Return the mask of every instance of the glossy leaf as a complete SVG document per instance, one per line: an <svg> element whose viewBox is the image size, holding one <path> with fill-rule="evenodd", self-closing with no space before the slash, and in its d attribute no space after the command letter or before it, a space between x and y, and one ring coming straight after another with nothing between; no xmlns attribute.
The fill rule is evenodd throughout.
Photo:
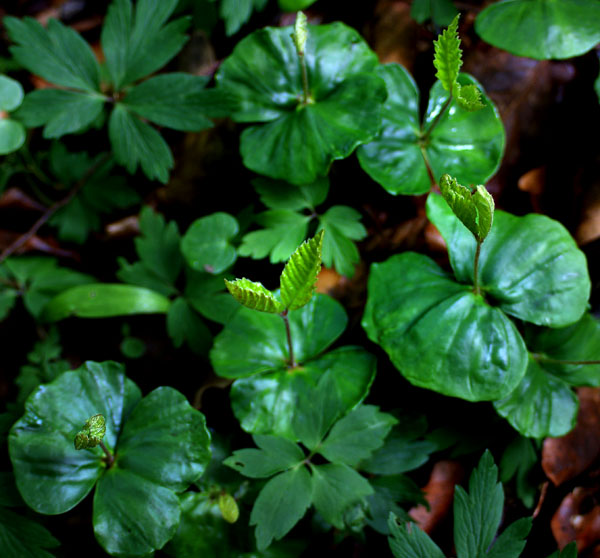
<svg viewBox="0 0 600 558"><path fill-rule="evenodd" d="M312 297L315 289L317 277L321 267L321 259L324 231L320 231L316 236L300 245L290 258L284 268L280 278L281 300L286 310L296 310L307 304Z"/></svg>
<svg viewBox="0 0 600 558"><path fill-rule="evenodd" d="M103 26L101 38L102 49L105 55L107 69L114 87L119 90L124 86L154 72L163 66L178 53L188 38L183 34L190 21L184 18L165 24L177 6L177 0L142 0L136 3L135 9L130 0L115 0L109 8Z"/></svg>
<svg viewBox="0 0 600 558"><path fill-rule="evenodd" d="M17 45L10 48L11 52L18 62L34 74L42 77L52 83L65 87L91 92L99 91L100 72L98 64L90 46L77 32L54 19L49 19L47 28L43 27L38 21L30 17L19 19L12 17L7 17L2 20L11 38Z"/></svg>
<svg viewBox="0 0 600 558"><path fill-rule="evenodd" d="M181 241L181 250L186 260L192 269L215 274L220 273L229 267L235 262L237 255L235 248L230 243L231 239L239 232L239 226L236 219L227 213L219 212L196 220L188 229Z"/></svg>
<svg viewBox="0 0 600 558"><path fill-rule="evenodd" d="M336 463L321 465L311 466L312 480L312 502L316 509L327 522L340 529L344 529L344 512L353 504L360 502L373 493L373 489L365 478L345 464Z"/></svg>
<svg viewBox="0 0 600 558"><path fill-rule="evenodd" d="M437 40L434 41L434 46L435 54L433 64L437 71L436 76L445 90L452 94L454 91L454 86L458 77L459 71L462 65L462 55L460 47L460 41L457 30L459 17L456 16L445 31L439 35Z"/></svg>
<svg viewBox="0 0 600 558"><path fill-rule="evenodd" d="M72 441L85 420L98 412L105 416L107 425L106 444L113 450L122 425L142 396L136 385L124 376L122 366L111 362L101 363L87 362L77 370L64 373L52 383L39 387L26 402L24 416L14 424L9 437L9 450L15 473L16 483L23 498L29 506L40 513L51 514L64 513L79 503L91 490L105 469L101 461L103 453L99 447L85 451L76 451Z"/></svg>
<svg viewBox="0 0 600 558"><path fill-rule="evenodd" d="M439 80L431 89L425 118L421 127L419 112L419 92L413 79L403 67L396 63L378 67L377 72L386 82L389 97L384 105L381 132L375 140L358 148L357 153L362 168L391 194L420 194L428 192L431 186L420 144L422 132L430 127L449 97ZM424 148L435 178L445 173L455 176L461 184L483 184L497 171L504 148L505 138L504 129L496 108L487 96L483 95L486 107L474 113L461 108L455 98L437 123ZM462 86L475 85L481 89L476 80L467 74L459 74L458 83Z"/></svg>
<svg viewBox="0 0 600 558"><path fill-rule="evenodd" d="M456 180L447 174L440 178L440 190L445 201L463 224L474 236L478 242L483 242L491 230L495 205L493 199L484 186L479 186L473 191L466 187L458 184Z"/></svg>
<svg viewBox="0 0 600 558"><path fill-rule="evenodd" d="M260 283L254 282L243 278L232 281L225 280L226 287L233 297L241 304L246 307L251 309L269 313L280 313L285 309L282 303L276 299L275 295Z"/></svg>
<svg viewBox="0 0 600 558"><path fill-rule="evenodd" d="M54 554L49 553L46 549L51 549L60 546L59 541L52 536L49 531L40 524L3 507L0 507L0 552L3 558L54 558Z"/></svg>
<svg viewBox="0 0 600 558"><path fill-rule="evenodd" d="M304 363L291 371L282 367L271 372L237 380L233 385L230 394L230 399L233 411L241 426L246 431L256 433L271 433L293 439L301 436L306 443L313 443L304 430L297 432L294 423L297 414L302 412L298 407L298 400L317 398L316 390L320 378L328 372L334 385L340 408L347 411L362 401L367 394L375 374L375 358L360 347L342 347L313 360Z"/></svg>
<svg viewBox="0 0 600 558"><path fill-rule="evenodd" d="M538 59L562 59L577 56L586 52L600 42L600 29L597 23L600 19L600 5L594 0L510 0L489 5L479 13L475 21L475 30L487 42L497 47L517 55Z"/></svg>
<svg viewBox="0 0 600 558"><path fill-rule="evenodd" d="M223 463L247 477L254 478L263 478L270 477L278 473L292 468L301 463L305 460L305 455L298 445L284 438L275 436L255 435L253 440L260 449L251 448L234 451L232 456L226 459Z"/></svg>
<svg viewBox="0 0 600 558"><path fill-rule="evenodd" d="M24 94L21 84L17 81L7 76L0 74L0 110L8 112L12 112L20 106L23 100Z"/></svg>
<svg viewBox="0 0 600 558"><path fill-rule="evenodd" d="M256 537L258 550L264 550L269 546L273 539L280 539L289 532L292 528L304 515L311 503L312 489L311 478L305 467L301 466L280 474L272 479L264 486L256 500L250 518L250 525L256 525Z"/></svg>
<svg viewBox="0 0 600 558"><path fill-rule="evenodd" d="M290 35L291 28L267 28L256 31L238 43L233 53L221 66L217 78L220 88L237 92L240 99L240 108L234 115L235 120L241 122L264 122L265 124L251 126L242 132L240 149L245 165L258 173L275 178L280 178L299 185L313 182L317 177L325 175L332 161L346 157L360 144L372 139L379 130L381 106L386 94L383 82L372 73L377 65L377 59L357 32L338 22L330 25L310 26L305 52L310 94L315 102L304 105L300 62Z"/></svg>
<svg viewBox="0 0 600 558"><path fill-rule="evenodd" d="M370 405L362 405L353 410L334 425L326 438L317 451L330 461L355 466L362 460L370 457L374 450L382 446L386 437L393 426L397 421L393 416L379 411L378 407Z"/></svg>
<svg viewBox="0 0 600 558"><path fill-rule="evenodd" d="M158 293L144 288L131 285L100 283L87 285L83 285L70 288L53 298L45 307L43 317L48 321L57 321L72 316L88 318L97 318L136 314L161 313L166 313L169 309L171 303L169 299Z"/></svg>
<svg viewBox="0 0 600 558"><path fill-rule="evenodd" d="M55 89L41 89L29 93L21 106L15 114L18 119L28 127L44 126L43 137L47 139L59 138L65 135L83 130L92 124L98 117L102 111L105 100L100 94L91 94L74 91Z"/></svg>
<svg viewBox="0 0 600 558"><path fill-rule="evenodd" d="M524 342L515 326L500 309L488 305L481 296L476 296L468 286L457 283L426 256L408 252L392 257L382 264L373 264L369 280L368 297L363 324L370 338L382 346L400 372L413 384L449 395L473 401L498 399L509 394L523 378L527 364L527 354Z"/></svg>
<svg viewBox="0 0 600 558"><path fill-rule="evenodd" d="M560 223L542 215L535 214L519 217L497 210L490 234L482 245L479 263L479 282L483 292L505 313L536 324L554 327L566 326L578 320L586 309L590 290L590 283L585 255L581 252L568 232ZM444 238L449 248L450 261L458 282L472 283L474 257L476 246L475 239L458 220L440 196L430 195L427 202L427 214Z"/></svg>
<svg viewBox="0 0 600 558"><path fill-rule="evenodd" d="M0 155L5 155L13 152L19 149L24 144L26 137L26 132L23 124L15 120L5 118L0 120Z"/></svg>

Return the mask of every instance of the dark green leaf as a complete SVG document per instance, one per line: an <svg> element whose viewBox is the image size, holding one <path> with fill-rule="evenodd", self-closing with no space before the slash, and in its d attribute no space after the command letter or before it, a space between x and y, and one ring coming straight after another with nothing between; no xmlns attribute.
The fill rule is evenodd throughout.
<svg viewBox="0 0 600 558"><path fill-rule="evenodd" d="M166 313L169 309L171 303L169 299L158 293L145 288L131 285L100 283L82 285L70 288L57 295L45 306L43 316L46 321L58 321L71 316L90 318L97 318L137 314L160 313Z"/></svg>
<svg viewBox="0 0 600 558"><path fill-rule="evenodd" d="M304 515L311 503L312 495L312 487L311 478L304 465L280 474L269 481L262 489L255 502L250 519L250 525L256 525L256 534L257 546L259 550L264 550L270 545L273 539L280 539L289 532L292 528Z"/></svg>
<svg viewBox="0 0 600 558"><path fill-rule="evenodd" d="M343 347L291 370L281 367L276 371L237 380L233 385L230 394L232 408L243 429L249 432L262 433L274 433L292 439L302 436L307 444L312 444L312 437L307 434L306 428L297 433L293 423L296 414L300 412L297 401L316 399L315 389L320 379L328 372L335 384L335 391L340 408L347 411L362 401L367 394L375 374L375 357L358 347ZM315 413L319 414L321 410L314 408ZM311 421L318 419L312 416ZM328 423L325 419L322 424Z"/></svg>
<svg viewBox="0 0 600 558"><path fill-rule="evenodd" d="M168 181L169 171L173 166L173 157L167 144L160 134L149 125L143 122L136 116L130 114L122 104L117 104L111 114L108 127L110 140L116 160L125 167L130 173L134 173L139 164L148 178L152 180L156 179L164 183Z"/></svg>
<svg viewBox="0 0 600 558"><path fill-rule="evenodd" d="M8 112L12 112L20 106L23 100L24 94L21 84L17 81L4 75L0 75L0 110Z"/></svg>
<svg viewBox="0 0 600 558"><path fill-rule="evenodd" d="M239 303L248 308L264 312L278 314L284 311L284 306L275 296L272 292L265 288L261 283L253 282L247 279L243 278L232 281L225 280L226 287L231 294Z"/></svg>
<svg viewBox="0 0 600 558"><path fill-rule="evenodd" d="M479 264L479 282L484 293L505 313L535 324L556 327L572 324L581 317L587 306L590 290L590 282L585 255L581 252L568 232L560 223L542 215L534 214L518 217L498 210L494 215L494 221L491 232L482 246ZM477 242L455 216L440 196L430 195L427 202L427 212L430 219L438 229L448 245L450 260L457 280L462 283L472 283L474 258Z"/></svg>
<svg viewBox="0 0 600 558"><path fill-rule="evenodd" d="M519 558L526 544L526 538L531 529L531 518L521 518L510 525L505 529L501 535L497 537L492 547L486 555L489 558Z"/></svg>
<svg viewBox="0 0 600 558"><path fill-rule="evenodd" d="M522 379L527 366L527 354L524 342L515 326L502 311L487 304L481 296L475 296L468 286L457 283L428 257L410 252L394 256L382 264L374 264L369 278L368 299L363 320L363 326L371 339L381 345L404 376L413 384L467 400L494 400L508 395ZM456 220L474 242L472 235Z"/></svg>
<svg viewBox="0 0 600 558"><path fill-rule="evenodd" d="M26 136L26 132L23 124L15 120L5 118L0 120L0 155L5 155L13 152L19 149L24 144Z"/></svg>
<svg viewBox="0 0 600 558"><path fill-rule="evenodd" d="M184 18L165 24L177 6L178 0L141 0L137 2L134 9L130 0L115 0L111 4L104 22L101 38L102 47L106 60L106 65L114 87L119 90L124 86L152 73L162 67L180 51L187 39L183 33L188 26L189 20Z"/></svg>
<svg viewBox="0 0 600 558"><path fill-rule="evenodd" d="M9 449L18 488L28 506L41 513L52 514L64 513L79 503L91 490L105 469L101 461L102 451L99 447L90 450L78 451L74 448L73 439L85 420L95 414L100 413L105 416L107 424L106 444L113 449L123 422L142 396L136 385L125 377L122 366L111 362L101 363L87 362L78 370L66 372L53 382L37 389L26 402L24 416L13 425L9 438Z"/></svg>
<svg viewBox="0 0 600 558"><path fill-rule="evenodd" d="M204 317L217 323L226 324L239 309L239 303L226 291L224 283L224 276L198 272L186 267L186 274L187 280L185 290L185 297L194 309Z"/></svg>
<svg viewBox="0 0 600 558"><path fill-rule="evenodd" d="M222 0L220 4L220 8L219 12L220 16L224 21L227 36L231 36L237 32L243 24L247 23L254 11L262 11L268 0Z"/></svg>
<svg viewBox="0 0 600 558"><path fill-rule="evenodd" d="M378 407L370 405L362 405L352 411L333 426L327 437L317 451L330 461L344 463L354 467L361 461L371 456L372 452L383 445L385 439L392 427L397 421L393 416L379 411Z"/></svg>
<svg viewBox="0 0 600 558"><path fill-rule="evenodd" d="M3 290L0 290L0 320L2 320L6 317L13 307L18 296L17 290L10 288L3 288Z"/></svg>
<svg viewBox="0 0 600 558"><path fill-rule="evenodd" d="M21 516L9 510L0 507L0 554L5 558L52 558L55 556L44 549L59 547L60 543L43 526L31 520Z"/></svg>
<svg viewBox="0 0 600 558"><path fill-rule="evenodd" d="M283 179L298 185L307 184L326 174L332 161L346 157L360 144L372 139L379 130L381 105L385 97L385 84L372 73L378 63L376 57L356 31L338 22L330 25L310 26L305 52L310 93L316 102L302 105L303 92L300 62L290 35L291 28L267 28L258 30L239 42L231 56L222 64L217 77L220 88L238 93L241 105L233 118L240 122L266 122L266 124L251 126L242 133L240 149L246 166L260 174Z"/></svg>
<svg viewBox="0 0 600 558"><path fill-rule="evenodd" d="M85 129L97 119L103 108L105 100L100 94L91 94L74 91L55 89L41 89L30 93L26 96L24 102L15 114L18 119L28 127L44 126L43 137L48 139L59 138L64 135L77 132Z"/></svg>
<svg viewBox="0 0 600 558"><path fill-rule="evenodd" d="M547 558L577 558L577 545L574 540L561 550L563 551L558 550Z"/></svg>
<svg viewBox="0 0 600 558"><path fill-rule="evenodd" d="M230 242L237 234L239 230L239 226L235 218L226 213L220 212L195 220L181 240L181 252L192 269L215 274L221 273L235 262L237 255L235 248Z"/></svg>
<svg viewBox="0 0 600 558"><path fill-rule="evenodd" d="M223 463L247 477L254 478L263 478L270 477L278 473L292 468L301 463L305 460L305 455L298 445L284 438L262 435L256 435L252 437L259 449L244 449L235 451L232 456L226 459Z"/></svg>
<svg viewBox="0 0 600 558"><path fill-rule="evenodd" d="M430 18L439 27L444 27L449 25L457 14L457 11L452 0L413 0L411 7L411 17L421 24Z"/></svg>
<svg viewBox="0 0 600 558"><path fill-rule="evenodd" d="M301 244L292 255L284 268L280 278L281 300L286 310L296 310L306 305L311 299L315 289L317 277L321 267L321 259L324 231L320 231L311 239Z"/></svg>
<svg viewBox="0 0 600 558"><path fill-rule="evenodd" d="M177 297L171 304L167 313L167 331L172 340L175 347L180 348L185 340L192 351L201 354L206 354L211 345L212 337L210 331L199 315L192 309L187 301L182 297Z"/></svg>
<svg viewBox="0 0 600 558"><path fill-rule="evenodd" d="M381 131L377 139L358 148L357 153L362 168L391 194L420 194L428 192L431 186L420 144L420 137L432 124L448 98L448 94L438 80L431 89L424 123L420 126L419 109L419 93L413 79L403 67L396 63L378 67L377 72L386 82L389 97L384 105ZM496 108L489 98L483 95L486 107L476 112L470 112L460 107L456 100L452 101L449 108L436 124L424 148L435 178L447 172L463 184L483 184L497 171L504 148L505 138L503 125ZM475 85L481 89L477 81L467 74L460 74L457 81L462 85Z"/></svg>
<svg viewBox="0 0 600 558"><path fill-rule="evenodd" d="M500 480L504 485L516 476L516 483L517 495L526 507L532 508L535 502L534 498L537 492L537 486L533 483L529 481L528 476L532 469L539 461L531 440L522 436L517 436L506 448L502 456L500 464Z"/></svg>
<svg viewBox="0 0 600 558"><path fill-rule="evenodd" d="M313 210L319 205L325 201L329 190L329 181L328 177L321 177L311 184L299 185L294 185L282 180L274 180L266 178L259 178L252 181L252 185L260 197L262 203L272 209L282 209L296 211L303 209L309 209Z"/></svg>
<svg viewBox="0 0 600 558"><path fill-rule="evenodd" d="M373 493L373 489L365 478L345 464L328 464L311 466L312 478L312 500L315 507L325 520L340 529L344 529L344 512L353 504L360 502Z"/></svg>
<svg viewBox="0 0 600 558"><path fill-rule="evenodd" d="M319 216L319 228L325 230L322 252L322 259L324 264L329 267L334 267L340 273L351 278L354 274L355 266L360 260L358 249L352 240L363 240L368 233L360 222L361 216L359 212L347 206L332 206L324 214Z"/></svg>
<svg viewBox="0 0 600 558"><path fill-rule="evenodd" d="M3 21L11 38L19 46L14 46L10 49L17 61L34 74L41 76L48 81L64 87L93 92L99 91L100 72L98 64L92 50L88 44L77 32L54 19L49 19L47 28L43 27L38 21L30 17L19 19L12 17L6 17Z"/></svg>
<svg viewBox="0 0 600 558"><path fill-rule="evenodd" d="M534 2L527 0L514 0L507 2L501 2L488 6L480 12L475 22L475 30L485 41L499 48L520 56L538 59L559 59L570 58L585 53L600 42L600 28L597 24L600 19L600 6L596 0L539 0Z"/></svg>
<svg viewBox="0 0 600 558"><path fill-rule="evenodd" d="M445 558L443 553L427 534L420 529L416 524L405 522L400 525L397 523L395 515L391 512L388 524L391 535L388 540L390 547L395 558Z"/></svg>
<svg viewBox="0 0 600 558"><path fill-rule="evenodd" d="M209 97L211 93L203 90L209 78L183 73L169 73L152 77L130 90L122 101L132 112L159 125L182 131L199 131L212 126L212 122L207 118L203 109L203 99Z"/></svg>

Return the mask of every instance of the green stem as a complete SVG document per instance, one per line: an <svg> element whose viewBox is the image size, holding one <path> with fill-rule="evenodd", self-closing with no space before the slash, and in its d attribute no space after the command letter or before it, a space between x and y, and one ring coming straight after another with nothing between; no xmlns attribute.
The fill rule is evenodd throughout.
<svg viewBox="0 0 600 558"><path fill-rule="evenodd" d="M545 362L554 364L567 365L600 365L600 360L584 360L580 361L576 360L563 360L547 357L543 355L537 354L532 354L532 357L539 362Z"/></svg>
<svg viewBox="0 0 600 558"><path fill-rule="evenodd" d="M115 460L114 456L109 450L102 440L98 443L103 451L104 451L106 458L107 467L109 468L113 465Z"/></svg>
<svg viewBox="0 0 600 558"><path fill-rule="evenodd" d="M306 63L305 59L304 52L299 52L298 55L299 56L302 73L303 95L303 105L309 104L310 100L310 96L308 78Z"/></svg>
<svg viewBox="0 0 600 558"><path fill-rule="evenodd" d="M429 137L439 122L442 117L448 109L450 105L453 98L451 93L450 95L440 111L428 128L421 137L421 142L425 145Z"/></svg>
<svg viewBox="0 0 600 558"><path fill-rule="evenodd" d="M481 248L482 242L477 239L477 244L475 256L474 261L474 293L478 296L480 293L479 281L478 274L478 268Z"/></svg>
<svg viewBox="0 0 600 558"><path fill-rule="evenodd" d="M433 188L438 184L433 173L433 171L427 155L427 153L424 144L420 144L420 148L425 164L428 176L430 180L431 186Z"/></svg>
<svg viewBox="0 0 600 558"><path fill-rule="evenodd" d="M288 315L288 308L280 314L284 321L285 326L286 330L286 335L288 344L289 356L289 368L295 368L296 364L293 351L293 347L290 327Z"/></svg>

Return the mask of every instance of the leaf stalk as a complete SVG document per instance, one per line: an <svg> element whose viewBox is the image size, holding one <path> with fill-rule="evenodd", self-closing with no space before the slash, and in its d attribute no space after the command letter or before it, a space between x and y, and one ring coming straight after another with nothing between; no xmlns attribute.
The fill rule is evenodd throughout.
<svg viewBox="0 0 600 558"><path fill-rule="evenodd" d="M280 314L284 322L286 330L286 335L288 344L289 360L289 368L295 368L297 365L294 356L292 340L290 327L288 315L289 310L287 309Z"/></svg>
<svg viewBox="0 0 600 558"><path fill-rule="evenodd" d="M478 272L478 268L480 256L482 241L477 239L477 244L475 256L474 261L474 291L475 295L480 295L480 290Z"/></svg>

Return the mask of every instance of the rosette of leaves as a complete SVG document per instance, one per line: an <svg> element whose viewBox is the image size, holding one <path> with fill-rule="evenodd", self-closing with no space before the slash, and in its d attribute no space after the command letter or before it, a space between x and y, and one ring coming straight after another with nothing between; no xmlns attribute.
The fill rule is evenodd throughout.
<svg viewBox="0 0 600 558"><path fill-rule="evenodd" d="M454 498L454 544L458 558L519 558L526 544L525 540L531 528L531 518L524 518L517 520L504 529L500 535L496 536L503 518L504 496L502 485L498 480L498 471L490 452L486 451L469 479L469 489L467 493L462 487L456 486ZM395 558L444 558L445 555L437 545L418 525L404 522L400 526L392 513L389 520L391 535L389 539L390 547Z"/></svg>
<svg viewBox="0 0 600 558"><path fill-rule="evenodd" d="M561 328L543 328L530 326L524 329L524 337L529 353L528 365L524 378L508 396L494 403L497 412L524 436L533 438L556 437L568 433L575 425L579 406L579 402L572 388L576 386L600 387L600 325L596 319L586 313L578 322L570 326Z"/></svg>
<svg viewBox="0 0 600 558"><path fill-rule="evenodd" d="M300 12L294 37L304 37L304 42L295 41L291 36L292 28L264 28L252 33L237 44L232 54L222 64L216 77L219 91L228 92L238 97L239 106L232 116L236 122L251 123L241 134L240 149L245 166L263 175L300 185L312 183L320 176L326 175L333 160L347 157L360 144L370 141L378 132L381 124L381 107L386 95L385 83L376 74L377 58L357 32L341 23L299 28L303 18Z"/></svg>
<svg viewBox="0 0 600 558"><path fill-rule="evenodd" d="M341 335L347 325L347 318L342 306L334 300L323 295L313 296L315 282L320 268L323 230L317 236L301 245L286 264L280 279L280 291L278 295L266 289L262 284L243 279L227 282L228 289L237 300L246 307L239 310L216 337L209 357L218 376L235 379L230 394L232 409L244 430L258 434L275 434L293 439L292 423L298 398L311 394L323 374L329 371L338 397L349 409L358 404L367 394L375 373L375 358L360 347L345 346L326 353L327 348Z"/></svg>
<svg viewBox="0 0 600 558"><path fill-rule="evenodd" d="M175 221L166 222L163 216L146 207L141 210L139 221L140 235L134 241L139 261L129 264L123 257L118 260L120 268L116 276L127 284L110 284L96 283L65 291L51 301L45 309L44 316L48 321L56 321L72 316L95 318L153 313L166 313L167 332L177 348L186 342L193 351L200 353L208 351L212 337L203 317L221 323L225 323L238 307L223 287L223 270L230 266L237 256L235 249L229 242L239 229L236 219L226 213L216 213L196 220L182 239ZM183 273L185 277L185 287L181 286ZM187 257L190 266L184 265Z"/></svg>
<svg viewBox="0 0 600 558"><path fill-rule="evenodd" d="M25 126L17 119L10 118L9 114L17 109L22 103L24 96L24 92L20 83L15 80L4 75L0 75L0 155L5 155L13 152L17 150L24 144L26 136Z"/></svg>
<svg viewBox="0 0 600 558"><path fill-rule="evenodd" d="M411 383L448 395L473 401L502 399L515 389L524 377L528 364L528 355L524 340L510 317L549 327L567 326L580 319L586 308L590 291L590 283L585 257L567 231L560 223L541 215L516 216L500 211L490 215L491 207L479 187L474 193L447 177L441 177L454 196L446 194L457 215L440 195L430 194L427 203L427 215L441 233L448 247L453 274L447 273L427 256L409 252L394 256L385 262L373 265L369 279L368 300L363 323L370 339L382 346L398 369Z"/></svg>
<svg viewBox="0 0 600 558"><path fill-rule="evenodd" d="M260 259L269 255L271 264L287 260L299 244L305 240L312 220L318 221L317 230L327 229L327 234L323 237L322 260L327 267L335 267L339 273L351 277L359 260L359 252L354 242L365 238L367 233L360 221L362 215L351 207L339 205L331 207L319 215L315 209L325 201L329 188L329 179L325 177L307 185L295 186L283 181L279 181L263 178L256 179L252 183L261 200L269 209L256 215L255 220L263 229L245 234L238 250L239 255Z"/></svg>
<svg viewBox="0 0 600 558"><path fill-rule="evenodd" d="M376 72L387 82L388 98L384 105L381 133L371 142L359 147L357 154L362 168L391 194L422 194L429 191L433 179L445 172L457 177L459 182L482 184L497 171L504 150L505 136L503 125L496 108L488 97L481 93L482 88L472 76L459 73L462 57L457 29L458 16L436 42L434 63L438 80L431 89L424 118L421 123L419 92L415 82L405 68L398 64L379 65Z"/></svg>
<svg viewBox="0 0 600 558"><path fill-rule="evenodd" d="M482 39L495 46L516 55L542 60L547 59L564 59L580 55L593 48L600 40L600 4L595 0L506 0L488 6L479 13L475 21L475 29Z"/></svg>
<svg viewBox="0 0 600 558"><path fill-rule="evenodd" d="M191 407L183 395L170 387L157 388L142 399L139 388L125 376L122 365L111 362L99 363L87 362L78 370L66 372L53 382L40 387L27 400L23 417L13 425L9 437L9 450L18 489L28 506L42 514L60 514L72 509L95 488L93 511L94 532L99 542L109 554L135 556L146 555L164 546L176 532L181 513L178 495L201 476L210 458L209 437L203 414ZM74 439L86 420L100 414L105 418L107 430L101 445L80 450L75 450Z"/></svg>
<svg viewBox="0 0 600 558"><path fill-rule="evenodd" d="M167 23L179 0L141 0L134 6L130 0L114 0L108 10L102 30L101 45L105 58L107 83L102 82L100 66L90 46L76 31L51 18L46 29L33 18L18 19L6 16L3 21L15 46L11 47L12 54L22 66L58 87L38 90L28 94L16 115L28 127L44 126L43 137L59 138L66 134L81 132L104 121L105 107L109 107L108 133L115 159L132 174L140 166L148 178L166 182L174 161L169 147L158 131L147 122L181 131L198 131L212 126L208 116L225 115L230 108L224 108L228 101L203 89L210 78L181 73L171 73L154 76L139 82L165 65L180 51L187 39L184 33L190 18L183 18Z"/></svg>
<svg viewBox="0 0 600 558"><path fill-rule="evenodd" d="M355 470L360 461L368 458L380 446L396 421L394 417L370 405L360 405L343 416L347 409L347 404L338 397L337 383L331 372L325 372L312 393L305 393L298 399L298 409L292 425L295 436L307 450L308 454L296 443L283 437L268 435L254 435L253 440L260 449L237 450L223 462L249 478L270 478L256 498L250 518L250 525L255 525L258 550L266 549L273 539L280 539L288 533L312 505L328 523L340 529L345 525L344 514L352 505L362 501L373 492L369 482ZM321 465L322 459L312 460L317 455L328 461Z"/></svg>

